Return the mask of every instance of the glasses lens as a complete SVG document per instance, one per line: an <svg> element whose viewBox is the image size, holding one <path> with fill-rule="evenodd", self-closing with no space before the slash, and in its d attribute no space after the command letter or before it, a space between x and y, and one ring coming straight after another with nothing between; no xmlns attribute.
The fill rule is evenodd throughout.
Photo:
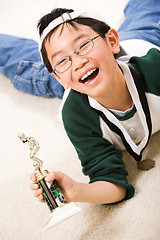
<svg viewBox="0 0 160 240"><path fill-rule="evenodd" d="M61 73L65 71L70 67L71 63L70 59L71 58L67 57L58 62L58 64L56 64L55 69L57 72Z"/></svg>
<svg viewBox="0 0 160 240"><path fill-rule="evenodd" d="M93 48L94 44L92 40L89 39L81 43L81 46L80 44L78 51L80 56L81 55L85 55L87 53Z"/></svg>

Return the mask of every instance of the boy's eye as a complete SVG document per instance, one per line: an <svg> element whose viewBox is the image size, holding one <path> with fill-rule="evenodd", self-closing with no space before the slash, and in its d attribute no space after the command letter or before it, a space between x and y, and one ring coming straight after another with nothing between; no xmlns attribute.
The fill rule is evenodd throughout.
<svg viewBox="0 0 160 240"><path fill-rule="evenodd" d="M56 64L56 66L65 64L67 62L67 58L65 58L63 59Z"/></svg>
<svg viewBox="0 0 160 240"><path fill-rule="evenodd" d="M90 42L91 41L87 41L81 44L79 49L82 50L86 48Z"/></svg>

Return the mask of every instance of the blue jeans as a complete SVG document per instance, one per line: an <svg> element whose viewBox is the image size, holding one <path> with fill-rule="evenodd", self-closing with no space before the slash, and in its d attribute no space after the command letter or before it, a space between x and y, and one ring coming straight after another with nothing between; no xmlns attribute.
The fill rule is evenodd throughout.
<svg viewBox="0 0 160 240"><path fill-rule="evenodd" d="M55 97L62 98L64 90L62 86L58 82L55 78L53 78L46 68L42 62L41 57L38 50L38 43L30 39L25 39L17 37L6 35L0 34L0 73L4 74L6 77L10 78L15 88L22 91L32 94L45 97ZM125 19L118 31L120 39L120 41L124 40L133 39L140 39L145 40L154 44L160 47L160 0L130 0L124 10L125 15Z"/></svg>
<svg viewBox="0 0 160 240"><path fill-rule="evenodd" d="M160 1L158 0L130 0L124 10L125 18L124 22L123 22L118 31L119 35L120 41L132 39L141 39L149 42L160 47Z"/></svg>
<svg viewBox="0 0 160 240"><path fill-rule="evenodd" d="M0 72L10 79L16 89L32 94L39 96L48 97L55 97L62 98L64 90L57 80L49 73L47 69L42 62L40 54L38 48L38 43L30 39L26 39L13 36L6 35L0 34Z"/></svg>

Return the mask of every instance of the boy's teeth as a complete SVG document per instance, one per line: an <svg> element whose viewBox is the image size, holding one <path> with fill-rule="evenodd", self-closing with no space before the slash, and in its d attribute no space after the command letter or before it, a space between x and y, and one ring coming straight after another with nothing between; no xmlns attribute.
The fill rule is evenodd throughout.
<svg viewBox="0 0 160 240"><path fill-rule="evenodd" d="M95 67L95 69L88 71L81 79L82 81L92 74L96 69Z"/></svg>

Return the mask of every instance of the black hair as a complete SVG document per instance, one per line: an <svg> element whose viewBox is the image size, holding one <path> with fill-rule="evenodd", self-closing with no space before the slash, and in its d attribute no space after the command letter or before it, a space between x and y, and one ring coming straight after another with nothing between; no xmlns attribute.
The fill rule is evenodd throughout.
<svg viewBox="0 0 160 240"><path fill-rule="evenodd" d="M105 39L105 34L109 31L110 27L105 23L101 21L91 18L81 17L77 17L77 18L67 21L66 23L71 25L73 28L77 29L77 27L76 23L79 24L85 25L90 27L98 34L103 38ZM71 9L61 8L57 8L55 9L54 9L48 14L42 17L39 21L37 27L39 30L39 35L41 36L44 30L49 24L52 21L60 16L66 12L68 12L70 13L74 11ZM43 61L49 72L52 72L53 70L47 56L47 53L45 47L44 40L41 47L41 51L40 49L42 55ZM46 39L50 38L52 34L58 27L58 26L54 28L53 28L48 34L45 39Z"/></svg>

